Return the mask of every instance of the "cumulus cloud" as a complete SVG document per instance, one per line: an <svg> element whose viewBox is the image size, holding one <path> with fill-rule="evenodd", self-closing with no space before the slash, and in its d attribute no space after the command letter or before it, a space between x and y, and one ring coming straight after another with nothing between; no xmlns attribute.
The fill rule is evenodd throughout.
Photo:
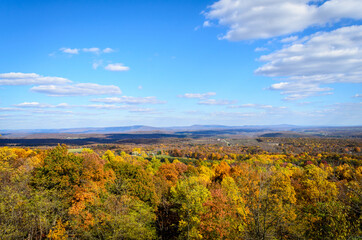
<svg viewBox="0 0 362 240"><path fill-rule="evenodd" d="M272 85L269 89L282 91L282 94L288 95L287 100L294 100L317 95L321 92L325 94L334 89L327 87L320 87L324 84L339 83L362 83L362 26L351 26L337 29L330 32L320 32L312 35L285 47L268 55L261 56L259 60L267 63L254 72L260 75L283 78L284 81Z"/></svg>
<svg viewBox="0 0 362 240"><path fill-rule="evenodd" d="M103 48L103 53L111 53L115 51L111 48L105 48L104 50Z"/></svg>
<svg viewBox="0 0 362 240"><path fill-rule="evenodd" d="M330 95L334 93L330 92L334 89L327 87L321 88L318 83L298 82L279 82L281 83L274 84L269 87L270 90L276 90L281 91L282 96L283 95L287 95L288 96L283 99L289 101L303 99L309 97L324 95Z"/></svg>
<svg viewBox="0 0 362 240"><path fill-rule="evenodd" d="M318 3L308 0L220 0L210 6L208 10L204 12L207 22L214 20L218 21L219 25L224 25L228 27L228 32L220 38L235 41L250 39L264 39L293 33L301 31L311 26L321 26L327 23L336 22L343 18L358 19L362 18L361 4L360 0L330 0L322 3Z"/></svg>
<svg viewBox="0 0 362 240"><path fill-rule="evenodd" d="M74 49L70 48L61 48L60 51L64 52L62 53L74 54L78 54L79 53L79 49L75 48Z"/></svg>
<svg viewBox="0 0 362 240"><path fill-rule="evenodd" d="M98 54L98 52L99 54L101 50L100 49L96 47L91 47L93 48L83 48L82 50L85 52L89 52Z"/></svg>
<svg viewBox="0 0 362 240"><path fill-rule="evenodd" d="M203 105L229 105L237 103L235 102L237 101L223 100L210 99L206 99L204 100L200 100L198 103L198 104Z"/></svg>
<svg viewBox="0 0 362 240"><path fill-rule="evenodd" d="M4 73L0 74L0 85L37 85L33 87L32 86L31 91L47 94L53 96L75 96L98 95L103 95L107 94L112 95L118 95L122 93L118 86L110 85L101 85L93 83L86 83L72 84L72 81L65 78L57 77L45 77L35 73L29 73L11 72L9 73ZM37 102L29 102L26 104L34 104Z"/></svg>
<svg viewBox="0 0 362 240"><path fill-rule="evenodd" d="M356 94L352 97L357 98L362 98L362 94Z"/></svg>
<svg viewBox="0 0 362 240"><path fill-rule="evenodd" d="M130 68L128 66L124 66L124 64L122 63L116 63L112 64L109 64L106 66L105 67L106 70L111 71L128 71Z"/></svg>
<svg viewBox="0 0 362 240"><path fill-rule="evenodd" d="M78 83L80 84L64 85L44 85L36 86L31 88L31 91L48 94L48 95L55 96L75 96L98 95L117 95L122 93L118 86L110 85L102 85L91 83Z"/></svg>
<svg viewBox="0 0 362 240"><path fill-rule="evenodd" d="M94 102L111 103L116 103L135 104L161 104L165 103L165 101L161 101L157 99L157 98L153 96L149 97L140 97L124 96L120 96L122 97L118 97L100 98L91 100Z"/></svg>
<svg viewBox="0 0 362 240"><path fill-rule="evenodd" d="M41 76L41 75L34 73L9 72L11 73L4 73L0 74L0 85L33 85L40 84L44 85L51 84L64 84L72 82L66 78L56 77Z"/></svg>
<svg viewBox="0 0 362 240"><path fill-rule="evenodd" d="M212 96L214 96L217 94L214 92L208 92L206 93L185 93L184 95L180 95L177 97L184 98L188 98L192 99L190 98L201 99L206 99Z"/></svg>
<svg viewBox="0 0 362 240"><path fill-rule="evenodd" d="M61 52L71 54L78 54L82 51L83 52L88 52L97 54L104 53L110 53L114 52L114 49L108 47L103 49L103 50L97 47L85 48L80 49L78 48L66 48L64 47L59 49Z"/></svg>
<svg viewBox="0 0 362 240"><path fill-rule="evenodd" d="M88 52L97 54L104 53L110 53L114 52L114 49L108 47L103 49L103 50L97 47L94 47L90 48L83 48L82 51L84 52Z"/></svg>

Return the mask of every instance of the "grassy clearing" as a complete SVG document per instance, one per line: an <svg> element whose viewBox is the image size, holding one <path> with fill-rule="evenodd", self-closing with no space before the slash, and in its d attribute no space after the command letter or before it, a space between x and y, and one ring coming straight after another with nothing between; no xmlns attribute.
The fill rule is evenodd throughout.
<svg viewBox="0 0 362 240"><path fill-rule="evenodd" d="M84 148L76 148L74 149L68 149L68 153L81 153Z"/></svg>

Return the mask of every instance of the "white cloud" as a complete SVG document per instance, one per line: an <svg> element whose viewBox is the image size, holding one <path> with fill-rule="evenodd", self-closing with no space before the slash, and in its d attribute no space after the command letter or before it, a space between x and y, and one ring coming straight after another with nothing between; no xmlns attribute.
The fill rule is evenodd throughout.
<svg viewBox="0 0 362 240"><path fill-rule="evenodd" d="M0 78L11 79L18 79L31 78L35 78L39 77L39 75L35 73L29 73L12 72L8 73L4 73L0 74Z"/></svg>
<svg viewBox="0 0 362 240"><path fill-rule="evenodd" d="M327 1L321 4L314 4L309 0L220 0L210 6L208 11L204 12L207 21L216 20L219 24L229 27L228 32L220 39L227 39L233 41L252 39L269 38L284 35L301 31L311 26L321 26L327 23L336 22L343 18L362 19L361 0L333 0Z"/></svg>
<svg viewBox="0 0 362 240"><path fill-rule="evenodd" d="M74 114L74 112L70 111L55 110L43 109L36 108L34 109L29 110L26 112L30 112L32 116L34 114L39 114L50 115L59 116L61 114L69 115L70 114Z"/></svg>
<svg viewBox="0 0 362 240"><path fill-rule="evenodd" d="M329 121L331 123L345 124L356 125L360 125L362 117L362 102L355 103L347 102L345 103L339 103L331 105L324 106L323 110L316 111L315 110L316 114L320 114L321 118L325 121Z"/></svg>
<svg viewBox="0 0 362 240"><path fill-rule="evenodd" d="M200 99L199 100L198 104L203 105L230 105L236 103L236 101L223 100L209 99L211 97L216 95L216 93L214 92L208 92L206 93L186 93L182 95L178 95L179 98L198 99Z"/></svg>
<svg viewBox="0 0 362 240"><path fill-rule="evenodd" d="M114 49L110 48L105 48L104 50L103 48L103 53L110 53L114 52Z"/></svg>
<svg viewBox="0 0 362 240"><path fill-rule="evenodd" d="M96 70L99 66L99 63L95 62L92 64L92 68Z"/></svg>
<svg viewBox="0 0 362 240"><path fill-rule="evenodd" d="M352 97L357 98L362 98L362 94L356 94Z"/></svg>
<svg viewBox="0 0 362 240"><path fill-rule="evenodd" d="M48 104L41 104L38 102L24 102L22 103L13 105L17 107L33 108L47 108L51 106Z"/></svg>
<svg viewBox="0 0 362 240"><path fill-rule="evenodd" d="M214 96L217 94L214 92L208 92L206 93L185 93L184 95L180 95L177 97L184 98L189 98L202 99L206 99L212 96Z"/></svg>
<svg viewBox="0 0 362 240"><path fill-rule="evenodd" d="M66 108L70 107L70 105L66 103L61 103L57 105L54 107L62 108Z"/></svg>
<svg viewBox="0 0 362 240"><path fill-rule="evenodd" d="M213 25L209 22L211 21L204 21L203 26L204 27L209 27Z"/></svg>
<svg viewBox="0 0 362 240"><path fill-rule="evenodd" d="M92 68L95 69L96 69L103 64L103 60L96 60L98 61L94 61L92 65Z"/></svg>
<svg viewBox="0 0 362 240"><path fill-rule="evenodd" d="M236 105L228 107L231 108L253 108L257 109L272 110L281 109L285 109L287 108L283 106L279 107L274 106L270 105L260 104L247 103L249 104Z"/></svg>
<svg viewBox="0 0 362 240"><path fill-rule="evenodd" d="M262 47L258 47L253 50L256 52L267 51L268 49L269 48Z"/></svg>
<svg viewBox="0 0 362 240"><path fill-rule="evenodd" d="M282 95L286 95L288 96L283 99L289 101L303 99L309 97L324 95L330 95L334 93L331 92L333 89L328 87L322 88L316 83L300 82L279 82L281 83L274 84L268 89L273 90L277 90L282 91L281 93Z"/></svg>
<svg viewBox="0 0 362 240"><path fill-rule="evenodd" d="M323 108L304 111L298 111L286 108L287 109L275 109L258 112L214 112L210 114L214 117L211 119L222 119L222 122L226 122L230 120L232 124L239 124L241 119L245 125L253 124L251 125L260 124L264 125L269 124L279 124L284 123L302 125L304 126L309 125L325 125L329 126L337 124L340 125L356 125L360 124L360 119L362 119L362 111L360 111L362 104L361 102L359 103L343 103L321 106Z"/></svg>
<svg viewBox="0 0 362 240"><path fill-rule="evenodd" d="M6 73L0 74L0 85L31 85L40 84L44 85L49 84L63 84L70 83L71 81L65 78L57 77L46 77L39 75L35 73L27 73L13 72L9 72L11 73Z"/></svg>
<svg viewBox="0 0 362 240"><path fill-rule="evenodd" d="M19 109L16 108L2 107L1 108L0 106L0 111L15 111Z"/></svg>
<svg viewBox="0 0 362 240"><path fill-rule="evenodd" d="M90 105L82 106L84 107L89 108L102 109L112 109L110 110L117 109L121 109L122 107L123 106L119 106L110 104L94 104Z"/></svg>
<svg viewBox="0 0 362 240"><path fill-rule="evenodd" d="M74 49L68 48L62 48L59 50L65 53L72 54L78 54L79 53L79 49L75 48Z"/></svg>
<svg viewBox="0 0 362 240"><path fill-rule="evenodd" d="M248 103L250 104L244 104L240 105L240 107L249 108L272 108L272 106L270 105L252 104Z"/></svg>
<svg viewBox="0 0 362 240"><path fill-rule="evenodd" d="M250 113L234 112L230 112L220 111L218 112L212 112L210 115L213 117L221 118L222 119L229 118L234 120L240 118L247 118L249 119L255 117L263 118L261 117L265 115L261 113Z"/></svg>
<svg viewBox="0 0 362 240"><path fill-rule="evenodd" d="M99 54L101 50L99 48L93 47L91 48L83 48L82 50L85 52L89 52L98 54L98 52Z"/></svg>
<svg viewBox="0 0 362 240"><path fill-rule="evenodd" d="M143 113L149 113L155 111L151 108L132 108L128 110L130 111L128 112Z"/></svg>
<svg viewBox="0 0 362 240"><path fill-rule="evenodd" d="M198 104L203 105L229 105L237 103L235 102L237 101L223 100L210 99L206 99L204 100L200 100L198 103Z"/></svg>
<svg viewBox="0 0 362 240"><path fill-rule="evenodd" d="M255 71L256 74L272 77L279 77L283 78L283 82L273 84L269 89L282 91L282 94L288 95L287 100L299 99L311 96L316 96L320 92L324 92L323 94L331 94L326 92L331 91L331 87L322 87L319 85L335 83L362 83L362 26L351 26L337 29L331 32L319 32L294 43L270 54L261 56L259 60L267 63Z"/></svg>
<svg viewBox="0 0 362 240"><path fill-rule="evenodd" d="M200 115L205 114L205 112L198 110L190 110L186 111L183 111L183 113L190 115Z"/></svg>
<svg viewBox="0 0 362 240"><path fill-rule="evenodd" d="M118 106L120 105L106 104L93 104L89 105L81 106L81 107L97 109L108 110L118 110L116 109L126 110L130 112L150 112L154 111L153 109L149 108L144 108L136 107L128 105L124 105Z"/></svg>
<svg viewBox="0 0 362 240"><path fill-rule="evenodd" d="M285 38L281 40L282 43L286 43L293 42L297 40L298 40L298 36L291 36L286 38Z"/></svg>
<svg viewBox="0 0 362 240"><path fill-rule="evenodd" d="M80 84L66 85L57 86L55 85L43 85L32 87L31 90L35 92L44 93L53 96L75 96L98 95L117 95L122 93L118 86L110 85L102 85L91 83L78 83Z"/></svg>
<svg viewBox="0 0 362 240"><path fill-rule="evenodd" d="M108 64L105 68L106 70L113 71L128 71L130 68L128 66L124 66L123 63L116 63L112 64Z"/></svg>
<svg viewBox="0 0 362 240"><path fill-rule="evenodd" d="M91 100L94 102L111 103L116 103L135 104L161 104L165 103L165 101L161 101L157 99L157 98L153 96L149 97L140 97L124 96L120 96L122 97L118 97L100 98Z"/></svg>
<svg viewBox="0 0 362 240"><path fill-rule="evenodd" d="M103 49L103 50L97 47L85 48L80 49L76 48L67 48L63 47L65 48L60 48L59 50L64 53L73 54L79 54L80 52L80 51L92 53L98 54L103 53L111 53L115 51L114 49L108 47ZM52 56L56 53L51 53L50 56Z"/></svg>
<svg viewBox="0 0 362 240"><path fill-rule="evenodd" d="M57 105L46 104L37 102L22 102L24 103L16 104L14 106L22 108L66 108L71 107L66 103L61 103Z"/></svg>

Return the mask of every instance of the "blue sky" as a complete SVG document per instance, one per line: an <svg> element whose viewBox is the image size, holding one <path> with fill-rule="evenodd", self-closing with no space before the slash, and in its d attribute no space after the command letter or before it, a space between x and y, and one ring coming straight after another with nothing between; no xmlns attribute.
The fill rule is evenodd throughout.
<svg viewBox="0 0 362 240"><path fill-rule="evenodd" d="M157 126L174 126L199 124L249 125L284 124L309 125L362 125L362 16L360 0L330 1L284 0L154 1L29 1L1 0L0 8L0 129L57 128L121 126L139 124Z"/></svg>

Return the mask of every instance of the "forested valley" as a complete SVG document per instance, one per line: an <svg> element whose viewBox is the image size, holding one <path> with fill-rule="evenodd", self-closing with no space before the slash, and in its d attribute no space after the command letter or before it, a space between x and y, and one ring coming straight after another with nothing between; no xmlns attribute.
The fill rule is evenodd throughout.
<svg viewBox="0 0 362 240"><path fill-rule="evenodd" d="M0 147L0 239L265 239L360 239L362 235L361 223L362 187L362 163L361 140L311 139L279 139L277 144L271 143L272 149L264 149L257 146L245 146L224 141L201 144L187 142L167 144L133 144L78 146L78 150L63 144L53 148L47 147L28 148L24 147ZM262 143L268 143L271 139L258 139Z"/></svg>

